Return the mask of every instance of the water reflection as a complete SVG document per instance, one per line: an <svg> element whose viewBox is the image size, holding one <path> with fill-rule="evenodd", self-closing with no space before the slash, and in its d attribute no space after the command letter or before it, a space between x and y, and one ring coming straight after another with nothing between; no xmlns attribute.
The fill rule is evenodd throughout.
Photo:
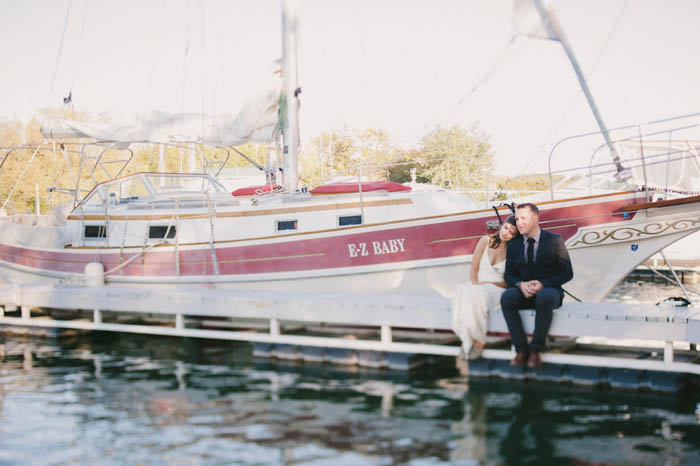
<svg viewBox="0 0 700 466"><path fill-rule="evenodd" d="M0 464L147 464L382 465L571 464L700 464L700 430L697 399L680 399L672 396L578 389L529 383L466 381L451 367L434 367L408 373L371 370L348 371L331 365L282 363L251 359L250 346L243 344L129 335L95 334L59 343L13 337L0 338Z"/></svg>

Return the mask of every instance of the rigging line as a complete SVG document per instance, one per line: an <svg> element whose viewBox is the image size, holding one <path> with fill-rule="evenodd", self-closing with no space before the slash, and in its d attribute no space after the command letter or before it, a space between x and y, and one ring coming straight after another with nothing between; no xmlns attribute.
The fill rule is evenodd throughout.
<svg viewBox="0 0 700 466"><path fill-rule="evenodd" d="M50 88L49 97L49 102L51 99L55 81L58 67L60 60L66 30L70 15L70 12L72 4L72 0L69 0L65 19L60 41L59 43L59 47L53 75Z"/></svg>
<svg viewBox="0 0 700 466"><path fill-rule="evenodd" d="M566 119L573 109L575 104L582 95L580 88L570 103L568 108L564 114L550 132L541 146L537 149L529 160L522 167L514 177L515 178L523 174L523 173L532 163L537 157ZM625 0L612 28L607 37L586 78L589 79L594 73L598 65L609 45L617 29L627 7L629 3L629 0Z"/></svg>
<svg viewBox="0 0 700 466"><path fill-rule="evenodd" d="M205 107L205 77L206 75L204 62L205 40L205 8L206 2L202 1L201 4L201 38L200 51L202 55L202 61L200 65L201 71L201 113L200 117L201 123L201 135L203 141L206 138L205 131L206 124ZM212 163L214 158L214 152L212 149ZM212 127L214 123L213 116L212 116ZM204 146L201 150L205 151Z"/></svg>
<svg viewBox="0 0 700 466"><path fill-rule="evenodd" d="M469 92L440 114L447 113L453 111L462 104L470 97L485 83L493 76L528 43L529 38L516 50L510 56L506 57L507 53L511 51L512 46L519 35L514 34L505 46L503 50L481 79L475 84ZM437 115L432 121L410 135L389 146L388 151L394 149L402 144L410 138L425 131L436 123L441 119L441 115ZM390 164L406 155L409 151L402 151L385 163ZM355 167L351 167L340 173L341 174L350 173L355 171ZM373 161L378 156L375 156L365 161L365 163ZM377 171L373 169L371 172Z"/></svg>
<svg viewBox="0 0 700 466"><path fill-rule="evenodd" d="M471 90L456 102L440 113L443 114L452 112L464 103L470 97L475 94L477 90L503 68L513 57L517 55L528 42L529 38L521 44L519 48L507 56L518 37L518 34L513 34L508 42L502 51L480 80L473 86ZM411 137L421 133L432 126L440 120L443 116L439 115L432 120L432 121L410 135L389 146L388 150L391 150L402 144ZM385 164L392 163L406 155L407 151L402 151L390 159ZM370 162L377 157L372 157L364 162ZM352 168L345 171L351 172Z"/></svg>
<svg viewBox="0 0 700 466"><path fill-rule="evenodd" d="M182 77L181 106L181 114L182 112L184 115L187 74L187 66L190 43L190 27L189 14L191 3L187 2L185 6L185 38L183 62ZM181 119L180 126L180 130L184 131L184 119Z"/></svg>
<svg viewBox="0 0 700 466"><path fill-rule="evenodd" d="M480 81L471 89L469 93L460 99L457 103L453 105L453 108L460 106L467 98L474 94L477 90L500 70L510 59L516 55L516 53L514 53L508 57L502 60L503 57L508 51L517 38L517 34L514 34L502 53ZM522 43L520 47L516 52L519 52L527 42L527 40Z"/></svg>
<svg viewBox="0 0 700 466"><path fill-rule="evenodd" d="M511 48L518 36L515 33L510 39L501 53L500 53L495 61L480 80L476 83L468 93L462 97L455 103L442 112L441 114L447 113L452 111L461 105L470 97L485 83L492 77L517 53L513 53L510 57L504 58ZM394 147L400 145L413 136L421 133L435 124L442 118L440 114L430 122L412 134L402 139L394 145ZM519 52L527 42L526 40L516 52Z"/></svg>
<svg viewBox="0 0 700 466"><path fill-rule="evenodd" d="M158 58L158 53L150 53L150 62L147 74L145 74L143 79L141 80L142 86L140 86L141 90L141 95L140 100L144 105L140 108L145 109L158 107L156 96L157 92L154 91L154 76L156 68L156 61ZM156 9L160 11L167 11L167 6L170 4L165 0L161 0L160 6ZM141 115L137 113L136 118L137 123ZM143 115L145 117L145 111Z"/></svg>
<svg viewBox="0 0 700 466"><path fill-rule="evenodd" d="M69 94L72 94L73 87L78 67L81 50L83 41L85 25L90 3L89 4L89 0L86 0L83 15L77 53L70 87Z"/></svg>

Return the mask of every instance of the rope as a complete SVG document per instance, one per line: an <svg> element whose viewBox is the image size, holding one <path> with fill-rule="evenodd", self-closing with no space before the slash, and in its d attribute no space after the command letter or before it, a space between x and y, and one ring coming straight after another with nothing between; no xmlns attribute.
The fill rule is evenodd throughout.
<svg viewBox="0 0 700 466"><path fill-rule="evenodd" d="M185 103L185 99L187 76L187 64L189 56L190 36L190 24L189 20L190 16L190 12L189 12L191 4L190 5L189 1L185 7L185 16L186 20L185 29L185 38L182 75L182 90L180 108L181 106L181 113L185 114L184 113ZM184 129L184 121L182 119L180 123L182 132Z"/></svg>
<svg viewBox="0 0 700 466"><path fill-rule="evenodd" d="M78 69L79 59L83 41L85 25L89 6L89 0L86 0L86 4L82 22L76 57L71 83L70 87L69 96L72 96L72 92L76 74Z"/></svg>
<svg viewBox="0 0 700 466"><path fill-rule="evenodd" d="M1 208L4 209L14 193L15 190L19 184L32 162L35 157L40 150L41 146L37 146L29 161L25 166L23 171L19 177L16 181L7 197L4 202Z"/></svg>
<svg viewBox="0 0 700 466"><path fill-rule="evenodd" d="M582 300L578 298L566 290L567 289L562 288L562 289L564 293L572 298L578 302L582 302Z"/></svg>
<svg viewBox="0 0 700 466"><path fill-rule="evenodd" d="M484 84L490 79L523 48L527 41L526 41L511 55L504 59L517 38L517 35L513 35L509 40L502 51L494 62L480 80L473 86L471 90L446 109L442 111L431 121L407 136L392 144L387 148L387 152L397 148L409 139L414 137L422 133L442 119L442 115L452 112L461 105L469 98ZM366 176L389 166L407 154L407 151L402 151L380 166L370 168L365 174ZM347 174L356 172L357 167L351 167L335 175L340 176ZM377 158L378 154L363 162L366 164Z"/></svg>
<svg viewBox="0 0 700 466"><path fill-rule="evenodd" d="M484 84L491 78L513 57L518 53L513 53L511 56L504 60L503 59L514 43L518 36L514 34L508 42L503 50L498 57L485 74L472 88L467 94L462 97L455 103L442 112L429 123L425 125L417 131L399 141L394 147L404 142L411 137L421 133L431 127L441 119L441 114L450 113L460 106L469 98ZM516 52L519 52L527 42L526 40Z"/></svg>
<svg viewBox="0 0 700 466"><path fill-rule="evenodd" d="M51 78L51 87L49 90L49 101L51 101L51 97L53 93L53 86L56 81L56 73L58 70L58 64L61 59L61 52L63 49L63 40L66 35L66 29L68 26L68 19L70 16L70 10L73 0L68 0L68 8L66 11L66 18L63 22L63 31L61 34L61 40L58 44L58 54L56 57L56 63L53 68L53 78Z"/></svg>

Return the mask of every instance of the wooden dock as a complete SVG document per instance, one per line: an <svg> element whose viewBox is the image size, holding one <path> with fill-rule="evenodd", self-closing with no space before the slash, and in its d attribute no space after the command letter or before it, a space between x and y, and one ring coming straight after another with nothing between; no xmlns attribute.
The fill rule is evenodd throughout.
<svg viewBox="0 0 700 466"><path fill-rule="evenodd" d="M364 355L365 364L377 367L408 368L415 365L416 355L459 356L460 347L451 331L451 301L440 297L377 295L317 294L234 291L209 287L169 289L128 287L112 285L92 286L46 285L39 286L1 285L0 290L0 326L15 330L31 328L106 331L245 341L253 343L257 355L322 362L357 363L357 354ZM486 348L483 359L471 364L470 374L522 378L553 378L577 380L570 368L592 368L599 372L598 382L609 380L608 372L617 370L678 376L700 376L700 364L696 348L700 340L700 309L665 304L661 306L614 303L566 303L554 314L550 335L569 337L570 345L556 345L543 355L544 368L537 372L506 365L514 353L509 347ZM508 334L501 310L489 314L489 331L498 334ZM521 315L528 333L534 328L534 310L524 310ZM379 359L371 353L385 355Z"/></svg>

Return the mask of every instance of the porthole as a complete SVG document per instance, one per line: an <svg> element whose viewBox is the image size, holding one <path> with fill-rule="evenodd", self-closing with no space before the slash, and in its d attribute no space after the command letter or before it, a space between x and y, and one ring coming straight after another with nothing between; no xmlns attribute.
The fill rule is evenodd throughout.
<svg viewBox="0 0 700 466"><path fill-rule="evenodd" d="M338 226L342 227L343 226L358 225L362 224L362 216L360 215L352 215L348 216L339 216L338 219Z"/></svg>
<svg viewBox="0 0 700 466"><path fill-rule="evenodd" d="M297 220L278 220L276 223L276 230L278 231L282 231L297 230Z"/></svg>
<svg viewBox="0 0 700 466"><path fill-rule="evenodd" d="M84 230L84 238L106 238L106 227L103 225L85 225Z"/></svg>
<svg viewBox="0 0 700 466"><path fill-rule="evenodd" d="M149 239L161 239L166 238L171 239L175 238L176 234L176 226L149 226Z"/></svg>

